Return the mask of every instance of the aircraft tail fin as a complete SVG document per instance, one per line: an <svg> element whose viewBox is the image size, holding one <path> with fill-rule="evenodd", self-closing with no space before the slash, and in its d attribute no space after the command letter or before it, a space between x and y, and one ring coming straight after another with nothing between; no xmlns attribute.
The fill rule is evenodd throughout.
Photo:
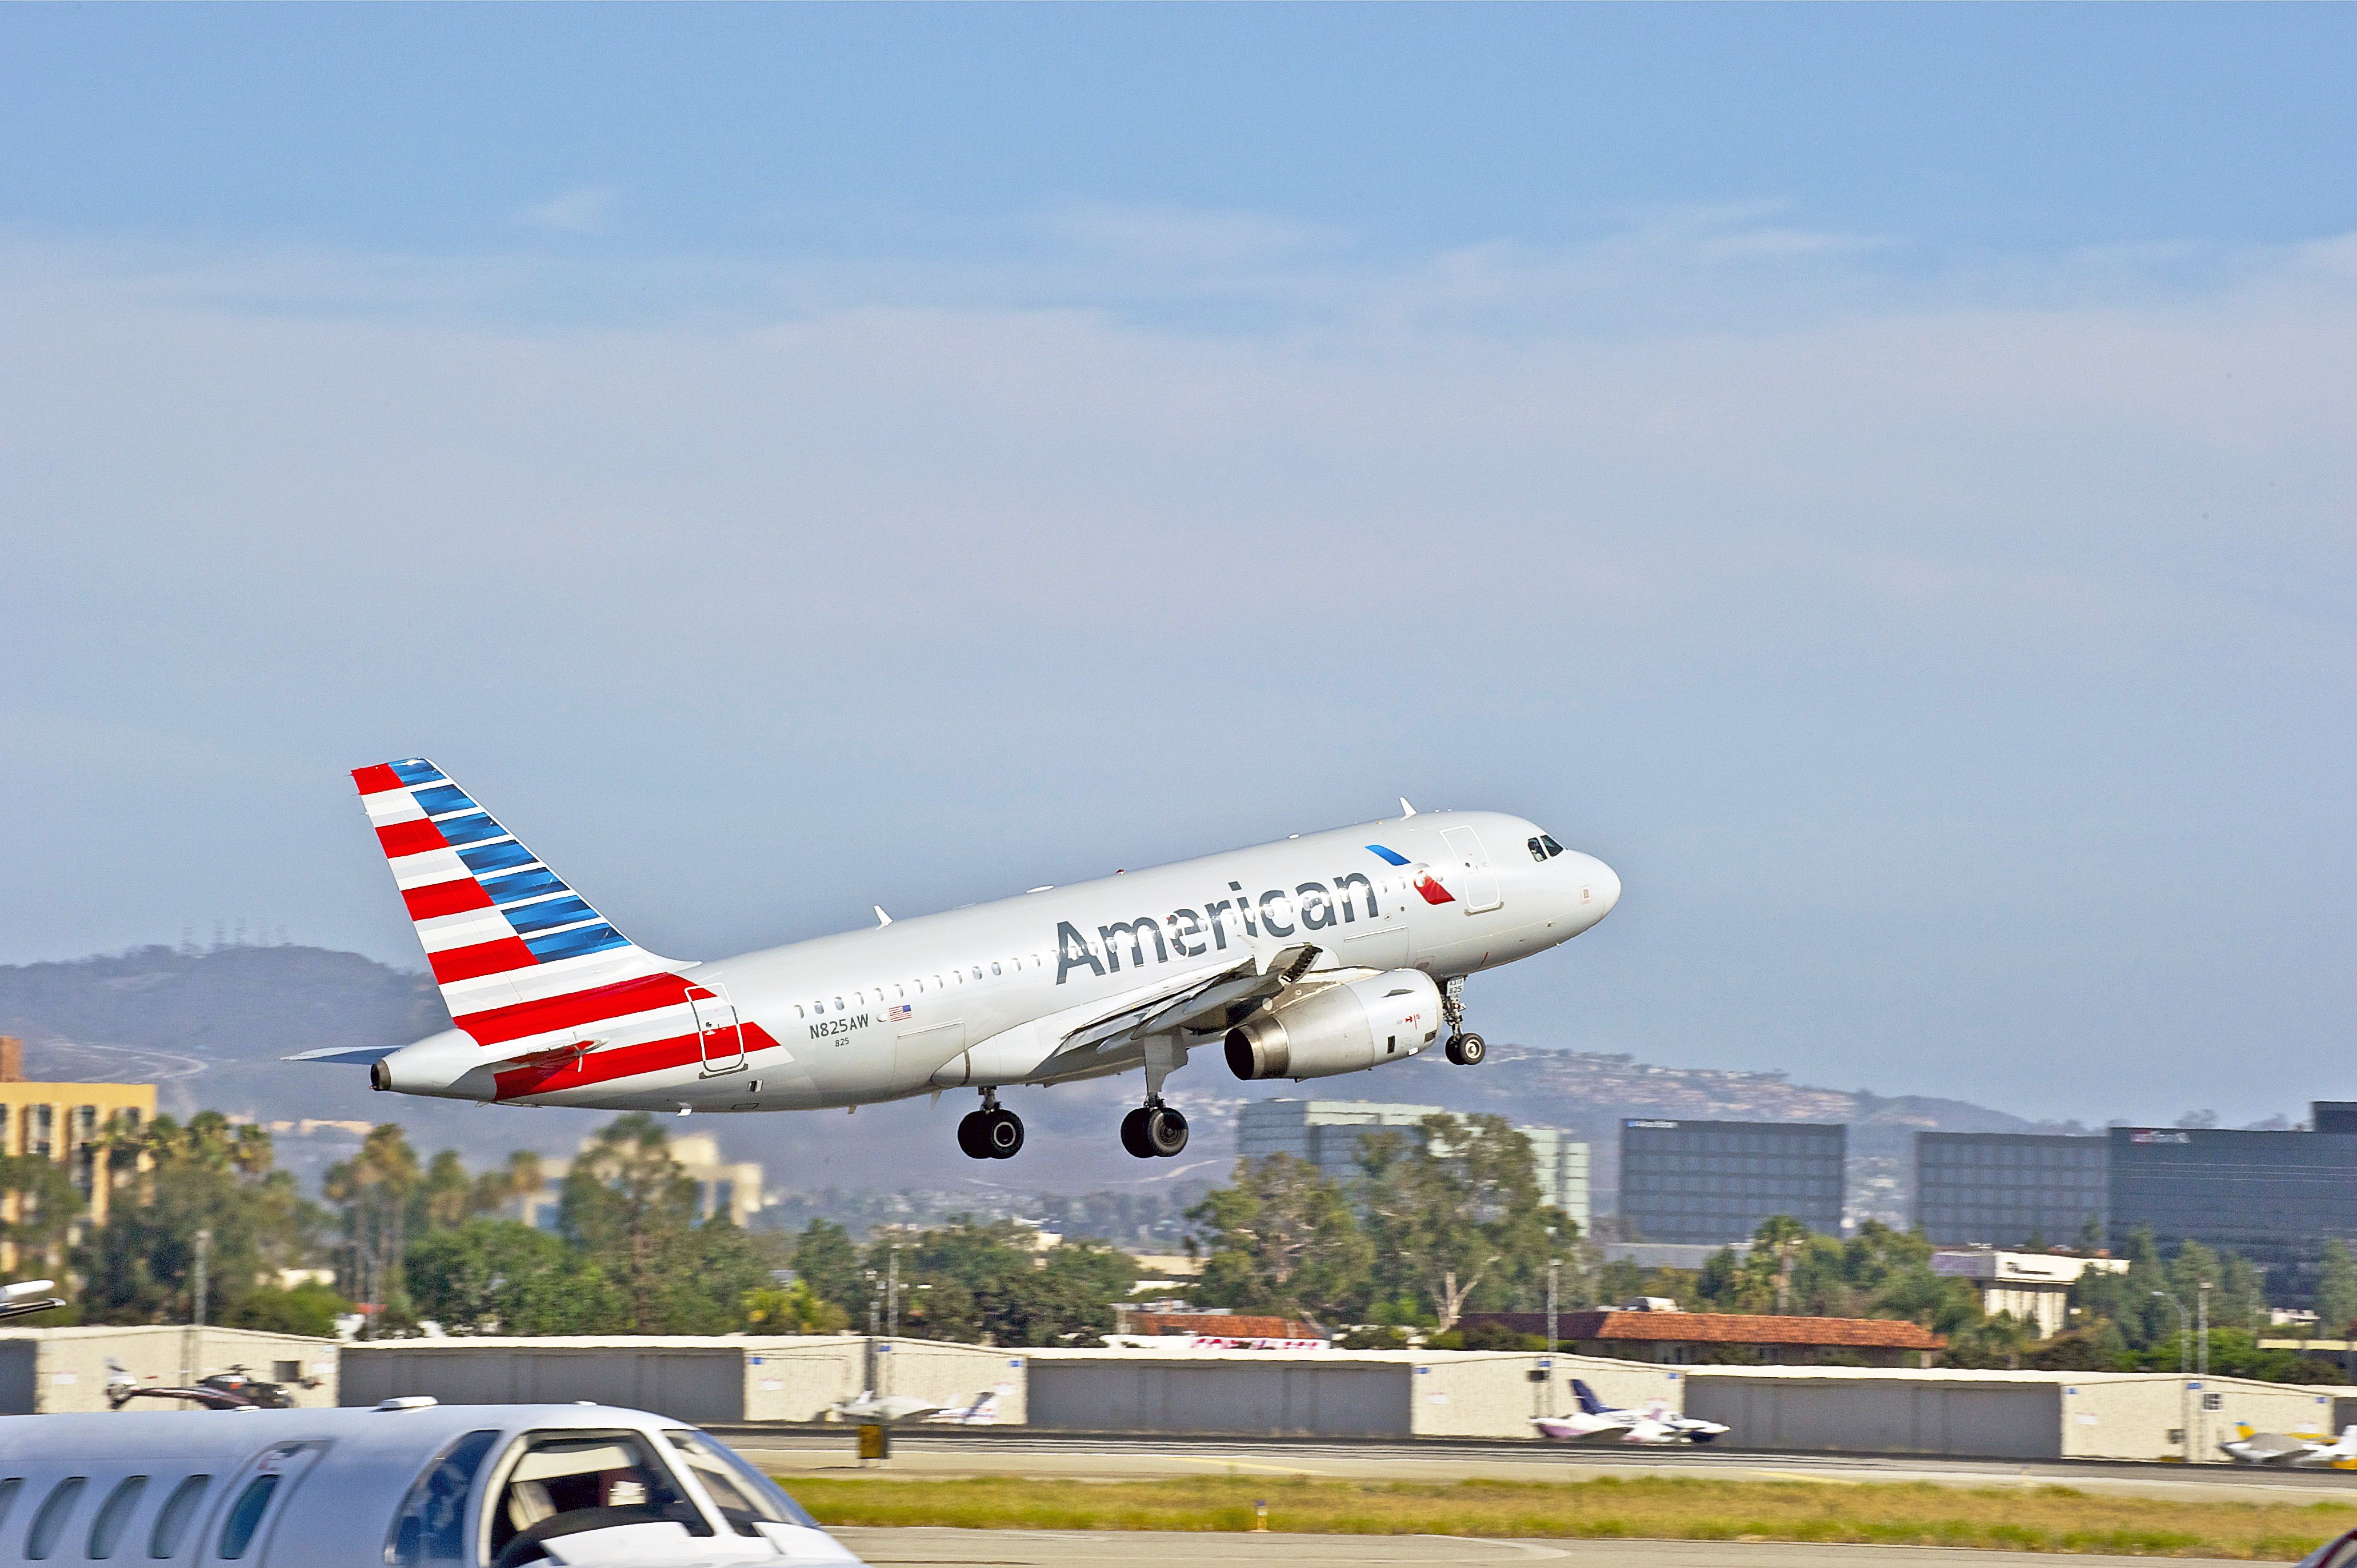
<svg viewBox="0 0 2357 1568"><path fill-rule="evenodd" d="M1583 1380L1574 1379L1572 1382L1573 1391L1584 1413L1594 1415L1606 1413L1607 1408L1596 1393Z"/></svg>
<svg viewBox="0 0 2357 1568"><path fill-rule="evenodd" d="M429 760L411 758L355 769L352 776L449 1012L464 1026L469 1017L672 972L680 966L636 946Z"/></svg>

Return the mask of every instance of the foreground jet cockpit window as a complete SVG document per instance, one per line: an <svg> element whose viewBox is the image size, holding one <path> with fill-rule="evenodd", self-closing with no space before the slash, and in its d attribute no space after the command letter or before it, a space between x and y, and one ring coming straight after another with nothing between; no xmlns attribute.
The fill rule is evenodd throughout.
<svg viewBox="0 0 2357 1568"><path fill-rule="evenodd" d="M404 1498L387 1538L383 1561L393 1568L431 1568L465 1563L465 1514L475 1477L500 1434L494 1430L479 1430L461 1436L436 1457L418 1477Z"/></svg>
<svg viewBox="0 0 2357 1568"><path fill-rule="evenodd" d="M626 1525L673 1520L696 1536L710 1536L714 1530L637 1434L565 1431L527 1434L487 1507L489 1568L512 1568L546 1558L545 1540Z"/></svg>
<svg viewBox="0 0 2357 1568"><path fill-rule="evenodd" d="M816 1530L815 1521L780 1488L729 1449L690 1429L665 1429L664 1437L678 1451L721 1513L740 1535L759 1536L758 1522L791 1523Z"/></svg>

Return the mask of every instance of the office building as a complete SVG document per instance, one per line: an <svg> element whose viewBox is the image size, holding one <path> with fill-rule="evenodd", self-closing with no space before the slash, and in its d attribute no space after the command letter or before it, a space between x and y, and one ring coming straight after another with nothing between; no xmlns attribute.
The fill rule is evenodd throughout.
<svg viewBox="0 0 2357 1568"><path fill-rule="evenodd" d="M1620 1203L1624 1240L1708 1245L1749 1240L1762 1220L1781 1213L1797 1219L1813 1231L1838 1236L1842 1230L1846 1128L1839 1124L1747 1122L1630 1118L1621 1122Z"/></svg>
<svg viewBox="0 0 2357 1568"><path fill-rule="evenodd" d="M2112 1251L2122 1251L2132 1230L2147 1227L2165 1253L2187 1239L2236 1252L2265 1270L2267 1297L2274 1305L2312 1306L2321 1243L2331 1236L2357 1245L2357 1136L2349 1102L2319 1102L2311 1125L2352 1129L2330 1132L2277 1132L2175 1128L2113 1128L2109 1136L2108 1217Z"/></svg>
<svg viewBox="0 0 2357 1568"><path fill-rule="evenodd" d="M2087 1273L2125 1273L2129 1265L2126 1259L2084 1257L2048 1252L2024 1252L1975 1247L1936 1251L1932 1259L1934 1274L1970 1280L1986 1314L2007 1313L2018 1322L2032 1326L2037 1337L2050 1337L2067 1326L2069 1294L2073 1283Z"/></svg>
<svg viewBox="0 0 2357 1568"><path fill-rule="evenodd" d="M63 1165L86 1203L85 1220L102 1225L107 1219L112 1187L104 1169L108 1143L113 1137L135 1137L155 1118L156 1088L152 1084L26 1081L23 1077L21 1042L13 1036L0 1036L0 1156L38 1155ZM13 1195L0 1199L0 1220L16 1221L19 1198ZM13 1244L0 1240L0 1270L14 1269L17 1262Z"/></svg>
<svg viewBox="0 0 2357 1568"><path fill-rule="evenodd" d="M2048 1246L2073 1243L2092 1219L2102 1235L2106 1213L2107 1140L2101 1136L1921 1132L1915 1134L1916 1171L1913 1224L1934 1242L2017 1247L2034 1239Z"/></svg>
<svg viewBox="0 0 2357 1568"><path fill-rule="evenodd" d="M1327 1178L1344 1185L1361 1176L1357 1160L1361 1139L1372 1133L1389 1129L1419 1139L1424 1118L1445 1113L1441 1106L1279 1099L1245 1103L1238 1118L1239 1154L1257 1159L1282 1153L1316 1166ZM1552 1127L1516 1127L1530 1140L1541 1200L1560 1208L1586 1232L1590 1226L1588 1144Z"/></svg>

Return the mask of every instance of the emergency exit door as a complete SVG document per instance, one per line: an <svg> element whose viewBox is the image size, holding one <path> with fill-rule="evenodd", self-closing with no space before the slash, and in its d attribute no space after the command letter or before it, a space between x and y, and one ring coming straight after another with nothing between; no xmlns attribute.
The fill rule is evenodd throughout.
<svg viewBox="0 0 2357 1568"><path fill-rule="evenodd" d="M713 1076L740 1069L747 1066L740 1025L734 1006L726 996L702 985L690 985L686 996L694 1015L703 1060L703 1076Z"/></svg>

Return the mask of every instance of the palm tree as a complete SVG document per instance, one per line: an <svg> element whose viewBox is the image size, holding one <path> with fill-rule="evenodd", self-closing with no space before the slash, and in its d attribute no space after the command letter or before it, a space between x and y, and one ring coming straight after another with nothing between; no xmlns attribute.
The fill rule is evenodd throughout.
<svg viewBox="0 0 2357 1568"><path fill-rule="evenodd" d="M1754 1241L1755 1249L1766 1251L1776 1260L1776 1311L1781 1316L1787 1311L1790 1300L1792 1273L1798 1252L1806 1242L1810 1234L1805 1226L1791 1216L1779 1214L1765 1219L1755 1231Z"/></svg>

